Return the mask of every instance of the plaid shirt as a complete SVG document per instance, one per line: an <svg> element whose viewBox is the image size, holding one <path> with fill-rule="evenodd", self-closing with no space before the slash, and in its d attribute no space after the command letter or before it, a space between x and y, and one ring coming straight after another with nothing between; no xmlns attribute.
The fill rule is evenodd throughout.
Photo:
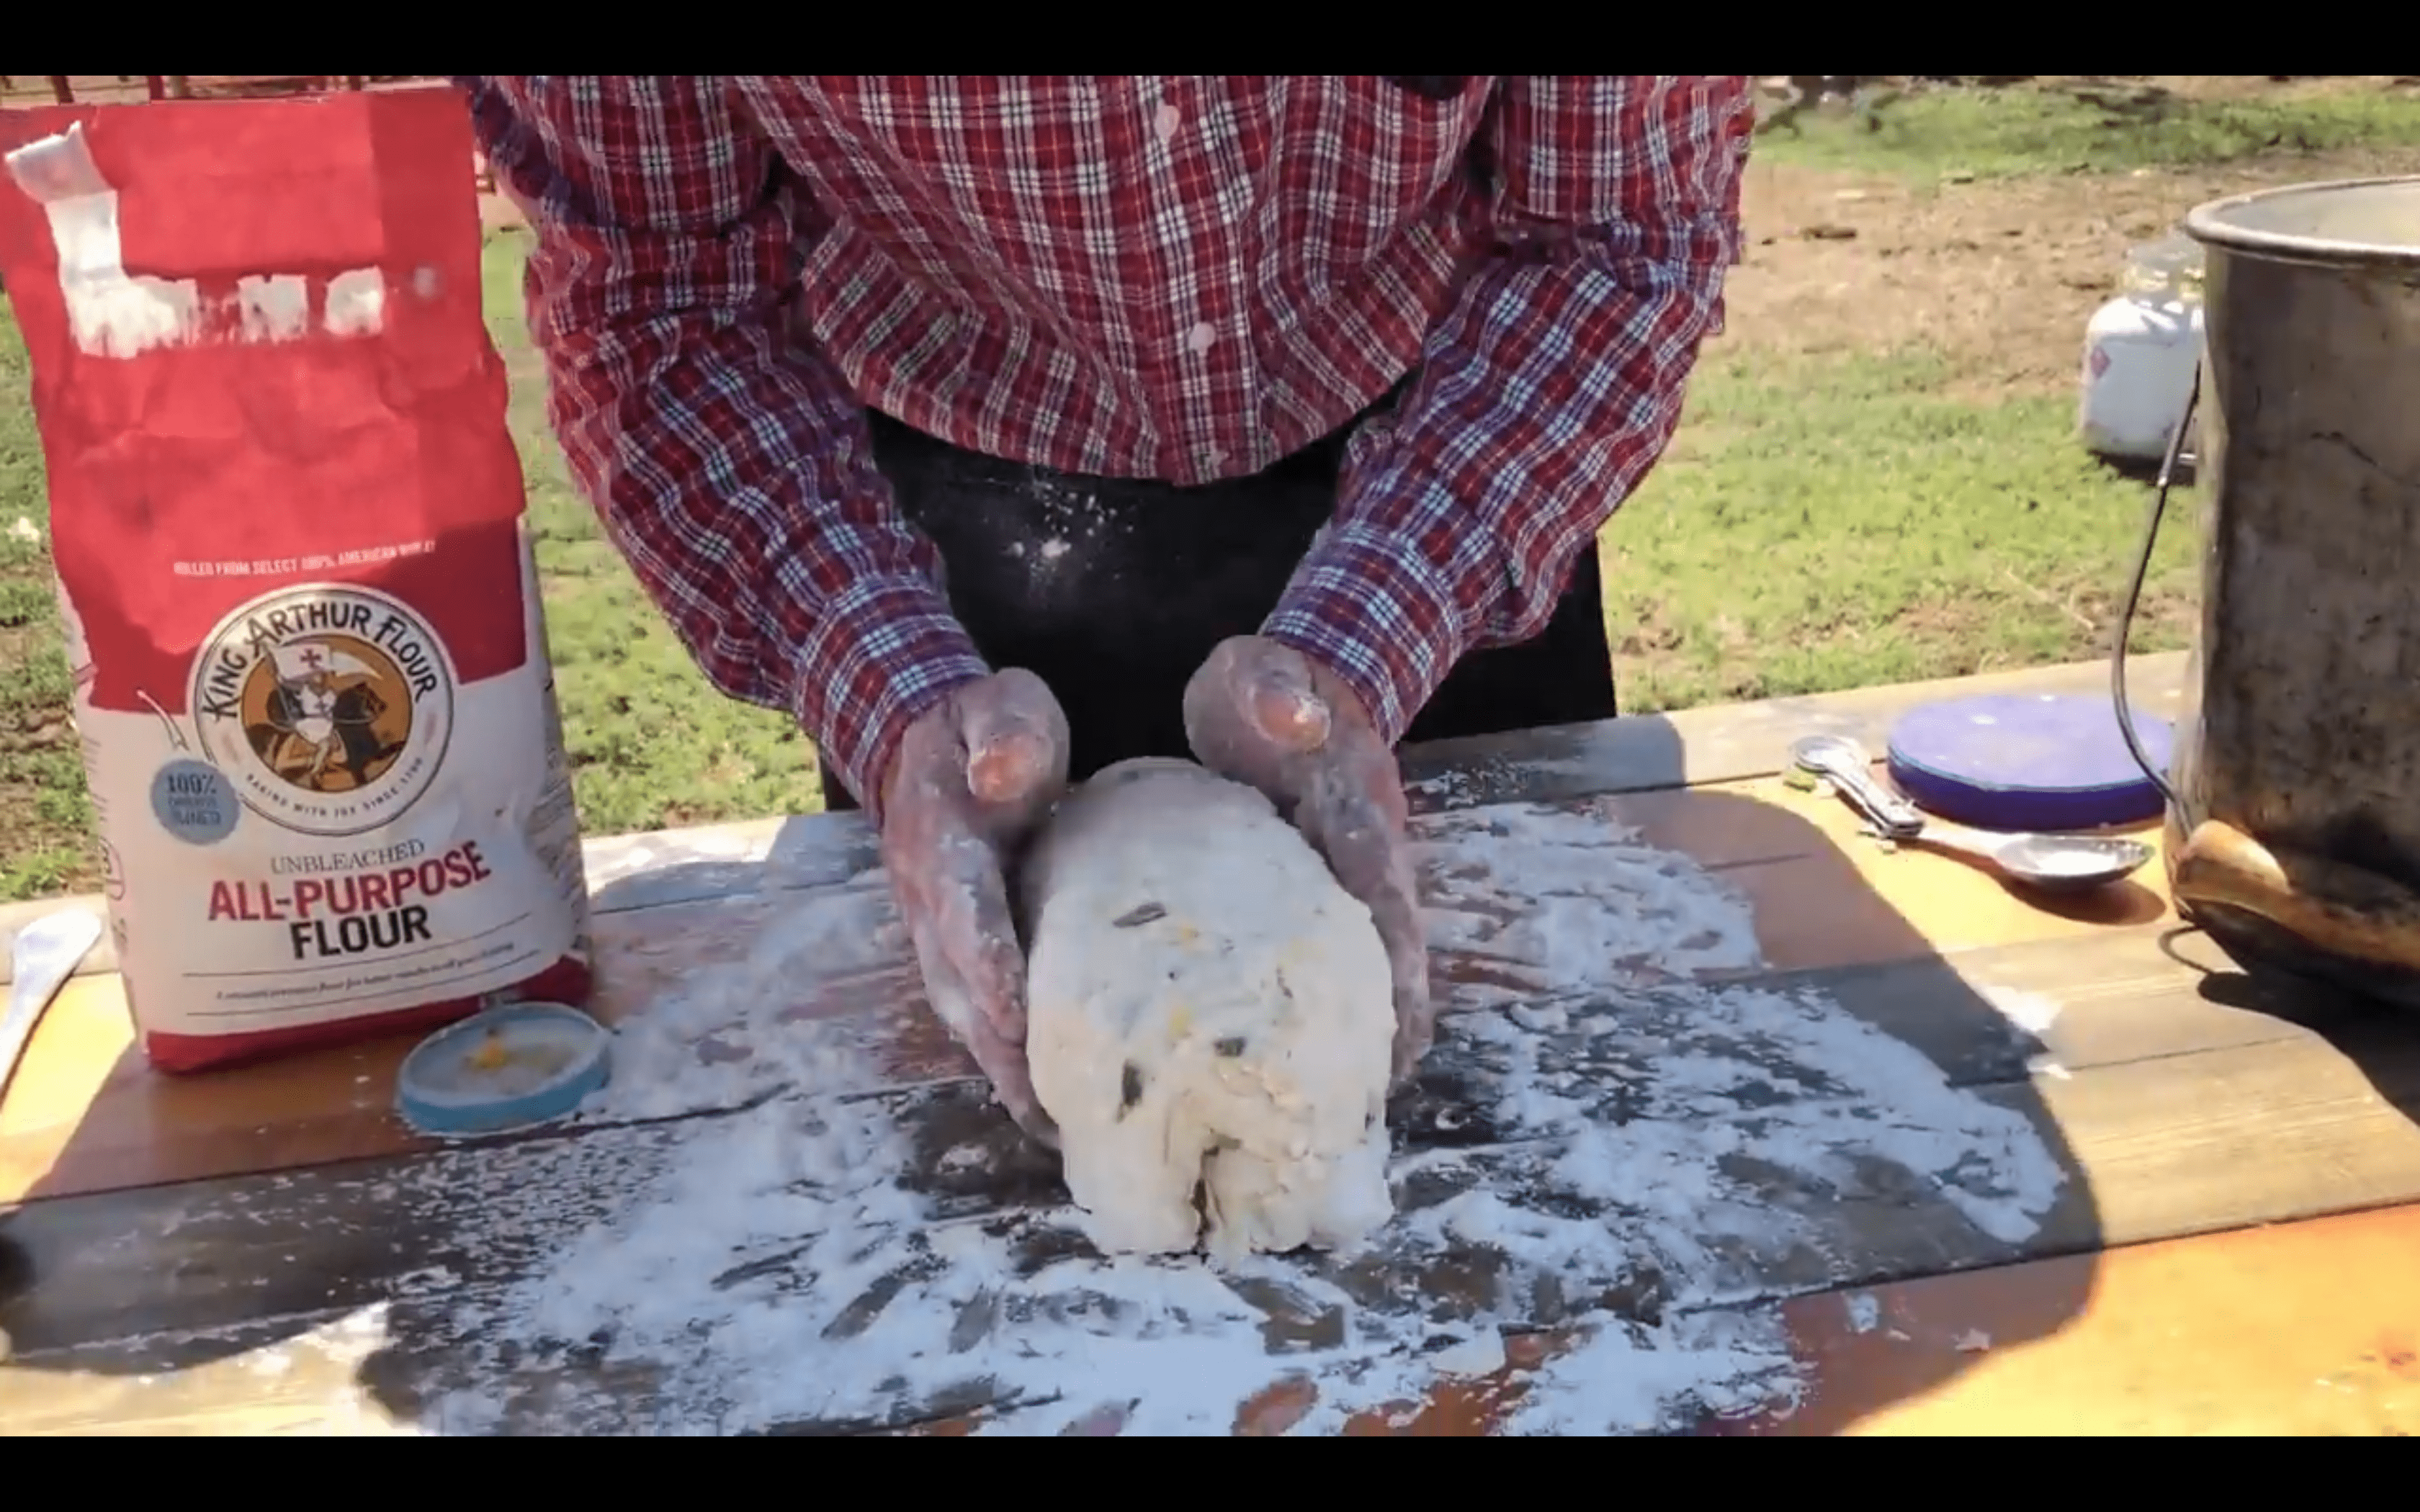
<svg viewBox="0 0 2420 1512"><path fill-rule="evenodd" d="M1392 414L1370 421L1349 444L1338 512L1264 629L1337 670L1393 742L1463 654L1541 629L1572 564L1669 440L1700 337L1719 328L1723 272L1739 256L1738 188L1753 111L1745 76L1478 76L1436 100L1373 76L463 76L492 171L536 228L526 285L532 332L551 375L551 414L573 471L644 585L723 692L791 711L868 808L905 723L987 668L949 611L933 547L905 522L870 457L866 404L967 449L1066 471L1193 483L1253 472L1348 421L1417 364L1421 376Z"/></svg>

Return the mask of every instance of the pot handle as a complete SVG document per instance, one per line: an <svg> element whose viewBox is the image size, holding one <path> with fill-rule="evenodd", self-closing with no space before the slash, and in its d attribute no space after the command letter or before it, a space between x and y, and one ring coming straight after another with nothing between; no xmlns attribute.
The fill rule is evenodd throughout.
<svg viewBox="0 0 2420 1512"><path fill-rule="evenodd" d="M2294 851L2273 852L2223 821L2208 820L2194 828L2173 869L2172 892L2179 904L2189 907L2219 903L2255 914L2321 951L2350 961L2420 973L2420 894L2372 871Z"/></svg>

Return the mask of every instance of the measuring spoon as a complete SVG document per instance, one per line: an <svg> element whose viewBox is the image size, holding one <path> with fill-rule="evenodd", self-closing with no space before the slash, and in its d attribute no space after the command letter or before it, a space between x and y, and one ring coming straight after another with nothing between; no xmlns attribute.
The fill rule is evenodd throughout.
<svg viewBox="0 0 2420 1512"><path fill-rule="evenodd" d="M1837 792L1892 841L1918 843L1979 858L2010 878L2047 893L2088 891L2124 878L2144 865L2151 856L2149 845L2125 838L2029 833L1995 834L1939 824L1873 779L1870 758L1857 742L1841 736L1817 735L1795 742L1791 752L1798 768L1828 780Z"/></svg>

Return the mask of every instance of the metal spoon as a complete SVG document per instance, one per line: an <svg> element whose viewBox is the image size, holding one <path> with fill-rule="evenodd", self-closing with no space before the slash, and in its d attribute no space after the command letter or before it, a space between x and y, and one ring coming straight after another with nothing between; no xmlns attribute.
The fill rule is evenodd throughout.
<svg viewBox="0 0 2420 1512"><path fill-rule="evenodd" d="M2131 874L2150 859L2149 846L2125 838L2029 833L1994 834L1942 825L1873 780L1869 757L1856 742L1840 736L1820 735L1802 739L1792 747L1792 760L1802 769L1827 779L1840 795L1893 841L1920 843L1982 859L2010 878L2047 893L2081 892L2105 886Z"/></svg>
<svg viewBox="0 0 2420 1512"><path fill-rule="evenodd" d="M101 937L102 927L99 915L83 909L67 909L41 917L17 932L10 947L12 979L5 1015L0 1015L0 1094L5 1094L34 1027L54 995Z"/></svg>

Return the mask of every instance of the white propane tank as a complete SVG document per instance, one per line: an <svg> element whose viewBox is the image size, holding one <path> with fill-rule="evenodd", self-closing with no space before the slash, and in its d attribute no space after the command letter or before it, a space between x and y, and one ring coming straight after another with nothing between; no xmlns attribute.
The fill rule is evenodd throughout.
<svg viewBox="0 0 2420 1512"><path fill-rule="evenodd" d="M2119 294L2096 311L2087 324L2079 410L2079 428L2086 447L2103 456L2157 462L2164 457L2171 435L2186 409L2204 339L2198 246L2180 236L2130 250ZM2197 439L2188 434L2185 449L2190 455Z"/></svg>

